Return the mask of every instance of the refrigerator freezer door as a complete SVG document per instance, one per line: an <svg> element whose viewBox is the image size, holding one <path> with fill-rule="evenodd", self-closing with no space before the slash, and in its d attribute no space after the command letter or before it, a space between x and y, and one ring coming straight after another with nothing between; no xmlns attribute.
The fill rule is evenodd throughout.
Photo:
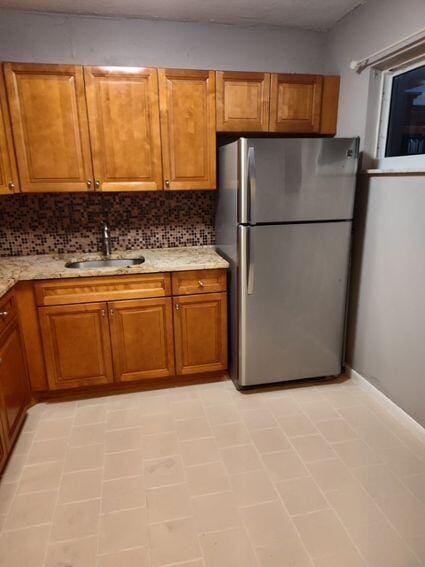
<svg viewBox="0 0 425 567"><path fill-rule="evenodd" d="M238 226L240 265L238 279L238 383L243 386L338 374L341 370L351 222L331 222L287 225Z"/></svg>
<svg viewBox="0 0 425 567"><path fill-rule="evenodd" d="M240 178L239 211L239 222L245 224L270 223L317 220L351 219L353 214L354 195L358 156L358 139L338 139L326 138L310 139L254 138L250 139L242 138L239 142L239 174Z"/></svg>

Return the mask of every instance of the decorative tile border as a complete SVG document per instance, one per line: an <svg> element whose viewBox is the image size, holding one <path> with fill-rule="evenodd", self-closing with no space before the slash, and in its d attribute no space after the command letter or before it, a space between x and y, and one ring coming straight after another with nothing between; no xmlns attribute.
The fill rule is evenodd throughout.
<svg viewBox="0 0 425 567"><path fill-rule="evenodd" d="M114 250L206 245L215 244L214 219L216 203L216 193L211 191L190 191L190 192L75 194L47 194L39 195L25 194L0 197L0 256L14 256L52 253L97 252L100 248L101 223L106 220L110 226Z"/></svg>

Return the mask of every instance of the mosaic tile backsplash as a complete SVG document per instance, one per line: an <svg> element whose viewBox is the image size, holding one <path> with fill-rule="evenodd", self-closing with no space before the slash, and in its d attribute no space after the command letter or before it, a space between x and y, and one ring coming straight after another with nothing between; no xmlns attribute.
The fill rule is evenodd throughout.
<svg viewBox="0 0 425 567"><path fill-rule="evenodd" d="M0 256L11 256L54 253L97 252L101 245L100 235L102 222L107 221L110 227L114 250L209 245L214 243L214 220L216 201L216 191L192 191L186 192L79 194L12 195L0 197Z"/></svg>

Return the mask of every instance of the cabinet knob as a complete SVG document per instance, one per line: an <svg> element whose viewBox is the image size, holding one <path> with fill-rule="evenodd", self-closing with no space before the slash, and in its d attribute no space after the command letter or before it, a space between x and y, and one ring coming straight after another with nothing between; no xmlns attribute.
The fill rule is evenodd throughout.
<svg viewBox="0 0 425 567"><path fill-rule="evenodd" d="M1 311L0 313L0 317L5 318L9 315L9 312L7 311Z"/></svg>
<svg viewBox="0 0 425 567"><path fill-rule="evenodd" d="M180 310L180 304L178 303L177 302L175 306L176 310Z"/></svg>
<svg viewBox="0 0 425 567"><path fill-rule="evenodd" d="M106 315L105 309L102 309L101 312L102 317L105 317Z"/></svg>
<svg viewBox="0 0 425 567"><path fill-rule="evenodd" d="M112 317L114 313L114 309L111 308L110 310L110 314Z"/></svg>
<svg viewBox="0 0 425 567"><path fill-rule="evenodd" d="M10 191L14 191L15 187L15 185L13 181L10 181L8 185L8 187Z"/></svg>
<svg viewBox="0 0 425 567"><path fill-rule="evenodd" d="M100 188L101 184L100 180L95 180L95 188L98 189Z"/></svg>
<svg viewBox="0 0 425 567"><path fill-rule="evenodd" d="M205 285L204 282L202 280L198 280L198 284L202 289Z"/></svg>
<svg viewBox="0 0 425 567"><path fill-rule="evenodd" d="M90 189L92 184L92 181L91 180L87 180L86 183L88 188Z"/></svg>
<svg viewBox="0 0 425 567"><path fill-rule="evenodd" d="M170 182L167 178L165 181L165 185L168 189L170 186Z"/></svg>

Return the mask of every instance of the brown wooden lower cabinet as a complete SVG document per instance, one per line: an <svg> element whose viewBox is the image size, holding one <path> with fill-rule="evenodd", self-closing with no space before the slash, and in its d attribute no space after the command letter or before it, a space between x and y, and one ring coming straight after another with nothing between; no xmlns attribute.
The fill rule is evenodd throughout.
<svg viewBox="0 0 425 567"><path fill-rule="evenodd" d="M26 366L23 347L18 322L16 318L0 336L0 388L1 418L4 437L0 453L0 462L1 462L7 450L13 443L24 418L29 401L29 390Z"/></svg>
<svg viewBox="0 0 425 567"><path fill-rule="evenodd" d="M49 388L54 390L93 385L105 384L113 381L112 359L107 304L102 302L76 305L66 305L43 307L39 308L39 316Z"/></svg>
<svg viewBox="0 0 425 567"><path fill-rule="evenodd" d="M112 302L108 304L115 375L116 380L123 381L128 381L166 377L174 375L174 358L173 337L172 304L171 298L147 299Z"/></svg>
<svg viewBox="0 0 425 567"><path fill-rule="evenodd" d="M223 370L227 369L227 293L207 293L209 294L189 295L174 298L174 322L176 361L176 373L182 375Z"/></svg>

